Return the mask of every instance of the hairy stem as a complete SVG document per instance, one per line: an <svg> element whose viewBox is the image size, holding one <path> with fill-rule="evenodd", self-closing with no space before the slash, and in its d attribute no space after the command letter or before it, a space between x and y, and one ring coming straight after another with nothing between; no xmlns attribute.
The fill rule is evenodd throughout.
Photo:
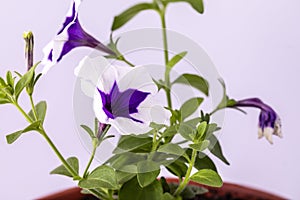
<svg viewBox="0 0 300 200"><path fill-rule="evenodd" d="M174 194L174 196L178 196L185 188L186 186L189 182L191 173L196 160L197 152L196 150L193 150L192 155L191 161L190 161L188 169L185 176L184 181L182 181L176 190Z"/></svg>
<svg viewBox="0 0 300 200"><path fill-rule="evenodd" d="M87 175L89 169L94 158L97 148L97 146L95 145L93 145L93 149L92 154L88 163L84 172L83 177L85 178Z"/></svg>
<svg viewBox="0 0 300 200"><path fill-rule="evenodd" d="M165 80L166 88L165 88L168 105L168 107L172 109L172 108L171 89L169 88L171 87L170 80L170 70L167 66L169 61L168 44L167 33L166 26L165 13L166 9L167 8L163 7L160 12L160 15L162 27L163 40L164 50L165 63L166 67L165 76Z"/></svg>
<svg viewBox="0 0 300 200"><path fill-rule="evenodd" d="M33 99L32 95L29 95L30 99L30 101L32 109L33 115L34 113L35 120L38 120L38 118L37 114L33 100Z"/></svg>
<svg viewBox="0 0 300 200"><path fill-rule="evenodd" d="M60 160L64 166L74 178L77 177L79 177L78 173L74 171L74 170L65 159L59 151L55 145L46 133L43 127L42 127L40 131L39 131L44 138L45 138L47 142L53 150Z"/></svg>

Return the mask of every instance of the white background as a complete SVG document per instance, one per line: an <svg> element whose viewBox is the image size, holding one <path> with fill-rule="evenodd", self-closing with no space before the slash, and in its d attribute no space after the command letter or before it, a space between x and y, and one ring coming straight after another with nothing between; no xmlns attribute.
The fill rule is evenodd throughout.
<svg viewBox="0 0 300 200"><path fill-rule="evenodd" d="M249 110L247 116L231 111L226 112L226 117L221 137L224 152L231 164L230 168L216 160L220 172L225 181L237 183L258 188L293 199L300 199L300 193L298 188L300 175L299 144L300 136L298 130L300 97L299 92L300 34L299 24L300 16L300 0L267 0L263 1L259 0L246 1L242 0L212 0L206 2L206 10L204 15L200 15L195 12L186 4L177 4L169 8L167 13L168 27L192 38L203 47L211 57L228 86L229 95L238 99L257 96L272 105L282 117L284 139L274 138L275 144L271 145L265 140L257 140L257 128L258 110ZM0 106L0 113L0 183L1 199L33 199L75 185L72 181L64 177L47 174L60 163L42 138L38 134L32 133L25 135L13 145L6 144L5 135L24 127L26 123L17 111L11 106ZM42 59L42 49L59 29L70 4L70 0L39 1L35 0L19 1L15 0L3 1L0 7L0 73L2 77L8 69L24 72L25 68L22 33L26 30L34 30L36 43L35 56L36 60ZM47 115L46 128L60 150L67 156L75 155L79 157L82 163L86 163L89 155L78 139L74 124L72 109L72 101L73 87L75 79L73 71L79 60L91 50L84 48L72 52L58 65L53 68L40 82L35 99L48 101L49 109ZM80 19L86 30L101 40L106 41L110 34L109 30L114 16L129 6L140 1L134 0L116 0L112 1L86 0L81 8ZM123 31L143 27L159 27L159 19L153 11L139 15L121 30Z"/></svg>

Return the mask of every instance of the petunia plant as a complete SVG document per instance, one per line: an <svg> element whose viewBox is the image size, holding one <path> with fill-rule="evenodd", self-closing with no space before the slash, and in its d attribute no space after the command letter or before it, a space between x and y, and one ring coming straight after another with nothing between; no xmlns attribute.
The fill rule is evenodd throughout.
<svg viewBox="0 0 300 200"><path fill-rule="evenodd" d="M186 73L173 77L172 71L176 65L182 61L189 52L183 51L176 54L172 57L169 51L165 15L168 6L173 3L184 2L190 5L194 10L200 14L204 12L203 0L155 0L151 2L140 3L129 8L114 18L111 30L111 36L109 44L102 43L85 31L79 22L79 11L81 0L74 0L64 22L62 27L54 38L44 49L45 56L43 60L34 64L33 57L33 35L30 31L23 34L26 44L27 73L21 73L8 71L5 78L0 77L0 104L9 104L17 108L27 121L28 126L6 136L7 142L11 145L25 133L35 131L39 133L48 143L61 162L60 166L50 172L72 178L84 192L103 200L148 200L186 200L208 191L204 186L221 187L223 183L215 165L209 155L213 155L229 166L229 163L223 154L221 146L215 133L221 129L218 124L213 122L212 117L215 113L223 109L232 108L242 111L246 107L260 108L258 138L264 137L272 144L272 135L282 137L280 119L274 109L257 98L249 98L242 100L235 100L227 96L223 80L218 80L224 91L223 100L211 111L205 111L202 105L209 95L209 81L198 74ZM80 79L82 92L93 100L93 108L95 116L94 127L81 124L82 129L88 134L93 148L90 159L85 168L83 174L79 174L79 160L75 157L65 158L54 144L47 134L45 126L45 119L47 108L46 101L35 103L33 96L40 77L45 76L47 71L75 48L85 46L101 52L103 56L85 56L75 70L75 75ZM113 39L114 31L121 28L138 14L148 10L155 11L161 19L164 61L163 66L163 76L158 80L147 70L147 66L138 66L127 60L126 56L118 49L118 40ZM105 141L122 134L110 158L94 169L90 169L97 150L102 148L101 144ZM175 85L196 89L200 95L190 97L179 105L175 105L172 93ZM160 174L162 168L179 178L177 184L167 182ZM31 105L31 111L25 111L19 102L20 93L26 93ZM188 185L192 181L202 184L204 188L192 188ZM154 98L161 93L165 94L165 100ZM42 73L37 73L37 68L43 64ZM115 67L112 63L113 59L121 64ZM153 117L153 106L159 117Z"/></svg>

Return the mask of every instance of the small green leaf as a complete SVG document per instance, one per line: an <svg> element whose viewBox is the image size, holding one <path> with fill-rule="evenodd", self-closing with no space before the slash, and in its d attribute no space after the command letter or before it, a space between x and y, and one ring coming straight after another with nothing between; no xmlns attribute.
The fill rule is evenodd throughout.
<svg viewBox="0 0 300 200"><path fill-rule="evenodd" d="M201 184L213 187L221 187L223 184L223 182L221 178L218 173L212 170L208 169L205 169L201 170L192 175L190 179L191 180Z"/></svg>
<svg viewBox="0 0 300 200"><path fill-rule="evenodd" d="M8 96L0 91L0 104L4 104L11 103L11 101L6 97Z"/></svg>
<svg viewBox="0 0 300 200"><path fill-rule="evenodd" d="M26 87L30 84L34 76L34 73L35 67L32 67L28 72L23 75L17 83L15 87L15 96L16 100L17 100L20 94L23 90Z"/></svg>
<svg viewBox="0 0 300 200"><path fill-rule="evenodd" d="M130 152L140 148L146 145L152 144L152 138L150 137L141 137L134 135L124 135L126 136L122 136L116 148L113 152L114 154L118 154L126 152Z"/></svg>
<svg viewBox="0 0 300 200"><path fill-rule="evenodd" d="M120 28L124 25L139 13L142 11L147 10L156 10L157 8L157 6L153 3L141 3L136 5L135 5L126 10L122 13L114 18L113 24L111 30L114 31Z"/></svg>
<svg viewBox="0 0 300 200"><path fill-rule="evenodd" d="M0 87L6 87L7 85L2 77L0 77Z"/></svg>
<svg viewBox="0 0 300 200"><path fill-rule="evenodd" d="M207 97L209 94L209 85L207 81L204 78L194 74L184 74L180 76L171 84L173 84L177 83L184 84L190 86L191 86L197 89L201 92L205 94Z"/></svg>
<svg viewBox="0 0 300 200"><path fill-rule="evenodd" d="M184 157L188 160L189 160L189 158L184 149L179 146L179 145L171 143L169 143L164 145L163 145L159 147L158 152L170 154L179 156L183 156Z"/></svg>
<svg viewBox="0 0 300 200"><path fill-rule="evenodd" d="M209 149L211 153L217 157L226 164L229 165L231 164L227 161L227 160L223 154L221 146L217 138L212 134L209 138L208 138L210 142Z"/></svg>
<svg viewBox="0 0 300 200"><path fill-rule="evenodd" d="M167 63L167 67L169 68L173 68L178 62L180 62L187 54L186 50L185 52L182 52L176 55Z"/></svg>
<svg viewBox="0 0 300 200"><path fill-rule="evenodd" d="M60 166L51 171L50 174L65 175L63 176L73 177L71 173L63 166L65 165L60 165ZM69 165L71 166L74 171L78 173L79 171L79 162L77 158L75 157L71 157L66 160Z"/></svg>
<svg viewBox="0 0 300 200"><path fill-rule="evenodd" d="M85 125L81 125L81 126L89 135L92 139L96 137L95 136L92 130L91 131L91 127L90 129L89 127Z"/></svg>
<svg viewBox="0 0 300 200"><path fill-rule="evenodd" d="M13 79L12 74L9 70L6 75L7 82L8 84L11 88L14 88L14 77Z"/></svg>
<svg viewBox="0 0 300 200"><path fill-rule="evenodd" d="M175 126L171 126L169 127L163 132L162 137L173 137L176 133L177 135L177 131Z"/></svg>
<svg viewBox="0 0 300 200"><path fill-rule="evenodd" d="M37 113L36 112L38 119L39 120L42 122L43 125L46 114L47 109L47 105L46 101L43 101L39 102L36 106L35 104L35 109ZM31 118L31 119L35 120L35 118L32 109L28 114Z"/></svg>
<svg viewBox="0 0 300 200"><path fill-rule="evenodd" d="M197 140L200 141L203 137L205 134L207 127L208 126L206 121L202 122L201 122L199 126L197 128Z"/></svg>
<svg viewBox="0 0 300 200"><path fill-rule="evenodd" d="M13 133L6 136L7 143L10 144L11 144L17 140L23 133L22 129L21 131L18 131Z"/></svg>
<svg viewBox="0 0 300 200"><path fill-rule="evenodd" d="M193 141L195 135L197 134L195 134L196 130L195 132L194 127L189 124L188 124L184 122L180 124L178 128L178 131L182 137L190 141Z"/></svg>
<svg viewBox="0 0 300 200"><path fill-rule="evenodd" d="M120 190L119 195L119 200L162 200L163 196L163 192L162 185L158 182L160 181L156 180L151 184L146 187L142 188L139 184L137 178L133 178L133 179L123 185Z"/></svg>
<svg viewBox="0 0 300 200"><path fill-rule="evenodd" d="M196 111L203 101L203 98L193 98L187 101L182 105L180 109L182 121L191 115Z"/></svg>
<svg viewBox="0 0 300 200"><path fill-rule="evenodd" d="M78 185L82 188L87 189L103 188L110 189L118 189L117 179L116 174L113 168L104 165L97 168L89 174L87 178L80 181Z"/></svg>
<svg viewBox="0 0 300 200"><path fill-rule="evenodd" d="M8 135L7 134L6 139L8 144L12 144L14 142L24 133L36 130L37 132L38 130L38 129L41 123L41 121L37 121L35 122L34 122L30 125L24 129Z"/></svg>
<svg viewBox="0 0 300 200"><path fill-rule="evenodd" d="M149 185L154 181L155 181L158 176L160 172L160 166L156 163L152 161L148 160L146 161L142 161L137 164L137 171L138 169L137 178L138 182L140 186L141 187L143 188Z"/></svg>
<svg viewBox="0 0 300 200"><path fill-rule="evenodd" d="M198 151L202 152L203 151L208 148L208 147L210 143L208 140L205 140L201 142L196 144L189 144L190 147L195 150Z"/></svg>
<svg viewBox="0 0 300 200"><path fill-rule="evenodd" d="M162 0L163 3L166 4L173 2L185 2L190 4L198 13L203 14L204 12L204 7L203 0Z"/></svg>

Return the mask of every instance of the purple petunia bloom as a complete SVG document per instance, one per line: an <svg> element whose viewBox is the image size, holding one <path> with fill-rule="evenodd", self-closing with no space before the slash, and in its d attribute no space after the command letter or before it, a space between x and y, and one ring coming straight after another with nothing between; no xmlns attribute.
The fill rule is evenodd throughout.
<svg viewBox="0 0 300 200"><path fill-rule="evenodd" d="M116 81L115 81L109 93L110 94L107 94L102 91L98 88L98 90L101 96L103 106L103 110L108 118L113 119L117 118L118 117L123 117L128 118L136 122L143 123L142 121L134 118L129 115L131 114L138 113L138 109L137 108L147 97L150 93L148 92L143 92L136 89L128 89L122 92L120 91Z"/></svg>
<svg viewBox="0 0 300 200"><path fill-rule="evenodd" d="M256 98L248 98L250 99L241 100L236 102L236 104L232 106L235 107L252 107L259 108L261 111L259 118L259 133L258 131L259 138L265 137L271 144L273 144L272 135L275 135L279 137L282 137L281 126L281 122L279 117L277 113L268 105L262 102L260 99Z"/></svg>
<svg viewBox="0 0 300 200"><path fill-rule="evenodd" d="M52 66L58 62L68 53L73 49L77 47L84 47L82 46L93 48L109 54L116 54L112 50L107 47L92 36L83 30L79 22L78 17L78 13L79 5L81 4L81 0L74 0L61 29L56 36L53 41L50 42L43 50L45 55L44 60L45 67L44 68L43 73L46 73Z"/></svg>

